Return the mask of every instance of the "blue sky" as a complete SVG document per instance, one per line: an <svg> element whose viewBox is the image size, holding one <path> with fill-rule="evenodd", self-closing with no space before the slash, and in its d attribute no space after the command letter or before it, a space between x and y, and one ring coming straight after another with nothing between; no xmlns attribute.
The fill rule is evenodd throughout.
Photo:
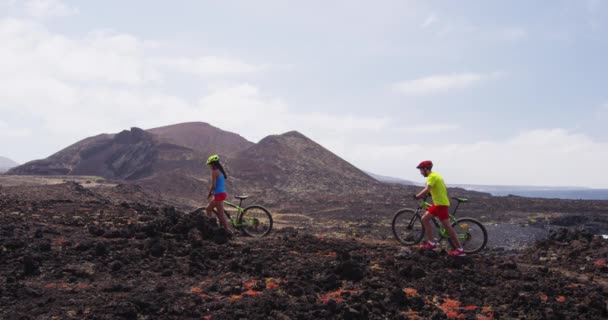
<svg viewBox="0 0 608 320"><path fill-rule="evenodd" d="M608 129L608 94L605 88L608 71L608 1L600 1L304 1L118 1L0 0L0 78L5 85L0 90L0 154L21 162L45 157L86 136L137 126L147 128L188 121L204 121L256 142L265 136L297 129L363 170L422 182L414 167L422 159L432 159L448 183L608 187Z"/></svg>

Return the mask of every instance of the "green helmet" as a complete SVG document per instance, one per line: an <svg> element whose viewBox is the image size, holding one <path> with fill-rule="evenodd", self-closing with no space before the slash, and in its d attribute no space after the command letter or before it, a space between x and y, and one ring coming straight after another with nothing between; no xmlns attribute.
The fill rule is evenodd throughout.
<svg viewBox="0 0 608 320"><path fill-rule="evenodd" d="M219 159L220 159L218 155L211 155L207 160L207 164L211 164L210 163L219 161Z"/></svg>

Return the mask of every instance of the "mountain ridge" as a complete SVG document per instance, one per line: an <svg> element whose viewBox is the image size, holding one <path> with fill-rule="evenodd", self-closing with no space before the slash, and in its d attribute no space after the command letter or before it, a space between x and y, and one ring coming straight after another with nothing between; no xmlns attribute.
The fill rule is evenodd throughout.
<svg viewBox="0 0 608 320"><path fill-rule="evenodd" d="M219 154L229 156L233 155L254 145L254 143L249 141L236 133L223 130L204 122L188 122L159 127L148 129L145 131L155 134L161 139L169 143L184 146L190 148L203 154Z"/></svg>
<svg viewBox="0 0 608 320"><path fill-rule="evenodd" d="M45 159L31 161L18 167L9 170L8 174L73 175L90 175L99 176L110 179L135 179L145 174L152 162L159 155L155 147L161 143L151 134L137 127L130 130L124 130L116 134L103 134L83 139L65 148Z"/></svg>
<svg viewBox="0 0 608 320"><path fill-rule="evenodd" d="M421 183L417 183L409 180L399 178L388 176L376 174L368 171L366 171L367 174L371 176L377 180L382 182L399 184L406 185L422 185Z"/></svg>
<svg viewBox="0 0 608 320"><path fill-rule="evenodd" d="M250 142L238 135L201 122L189 122L144 130L136 127L113 134L102 134L86 138L63 149L45 159L32 161L10 170L8 174L25 175L68 175L97 176L112 180L124 180L135 183L193 206L198 206L205 200L201 195L209 181L209 170L205 163L209 154L219 154L229 177L226 185L232 194L247 194L256 195L270 205L292 207L313 205L321 209L325 203L356 203L367 197L380 197L390 201L401 198L407 186L392 186L378 181L369 175L298 131L289 131L282 134L270 135L255 143Z"/></svg>
<svg viewBox="0 0 608 320"><path fill-rule="evenodd" d="M345 213L351 210L378 210L371 203L382 203L383 208L401 207L411 194L419 191L419 186L381 182L298 131L290 131L265 137L257 143L252 143L236 134L222 130L205 123L194 123L190 122L145 130L136 127L113 134L103 134L83 139L63 149L46 159L32 161L10 170L8 174L27 175L37 175L96 176L121 183L137 184L146 190L185 206L197 208L206 205L206 189L210 182L210 172L205 162L210 153L219 154L228 176L226 184L230 196L242 194L252 196L258 204L282 211L324 212L330 207ZM450 195L475 195L482 197L490 195L456 188L450 188ZM203 143L197 144L193 135L201 140L221 145L221 149L213 149L213 145Z"/></svg>
<svg viewBox="0 0 608 320"><path fill-rule="evenodd" d="M0 156L0 173L5 172L14 167L18 166L19 164L13 160L7 157Z"/></svg>
<svg viewBox="0 0 608 320"><path fill-rule="evenodd" d="M195 167L211 153L217 153L221 155L233 154L249 147L253 144L240 136L220 129L203 122L191 122L144 130L136 127L116 133L109 134L105 133L85 138L64 148L44 159L34 160L10 170L8 174L71 175L95 175L110 179L138 180L153 175L155 170L168 171L177 170L196 171Z"/></svg>

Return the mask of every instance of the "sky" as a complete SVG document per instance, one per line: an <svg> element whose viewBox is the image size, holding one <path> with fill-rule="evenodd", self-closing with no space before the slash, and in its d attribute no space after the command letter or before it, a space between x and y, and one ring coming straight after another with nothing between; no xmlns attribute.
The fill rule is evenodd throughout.
<svg viewBox="0 0 608 320"><path fill-rule="evenodd" d="M608 61L608 0L516 1L281 1L277 0L241 1L0 0L0 154L21 163L43 158L86 137L102 133L114 133L131 127L150 128L184 122L203 121L256 142L266 136L297 130L363 170L419 182L424 181L414 166L429 158L447 183L509 185L608 187Z"/></svg>

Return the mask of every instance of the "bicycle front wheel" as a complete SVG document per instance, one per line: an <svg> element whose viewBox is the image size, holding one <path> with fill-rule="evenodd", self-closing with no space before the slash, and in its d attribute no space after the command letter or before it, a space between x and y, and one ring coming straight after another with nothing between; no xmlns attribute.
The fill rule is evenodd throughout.
<svg viewBox="0 0 608 320"><path fill-rule="evenodd" d="M245 208L238 220L238 224L241 230L247 235L253 237L262 237L268 235L271 231L273 224L272 216L268 210L263 207L254 205L249 207Z"/></svg>
<svg viewBox="0 0 608 320"><path fill-rule="evenodd" d="M400 209L394 216L392 222L392 230L395 237L399 242L405 245L412 245L420 242L424 235L424 228L420 219L420 217L413 209Z"/></svg>
<svg viewBox="0 0 608 320"><path fill-rule="evenodd" d="M483 249L486 246L488 238L487 231L481 222L471 218L461 218L452 223L452 226L465 252L469 254L477 253ZM452 241L450 240L451 245L455 247Z"/></svg>

